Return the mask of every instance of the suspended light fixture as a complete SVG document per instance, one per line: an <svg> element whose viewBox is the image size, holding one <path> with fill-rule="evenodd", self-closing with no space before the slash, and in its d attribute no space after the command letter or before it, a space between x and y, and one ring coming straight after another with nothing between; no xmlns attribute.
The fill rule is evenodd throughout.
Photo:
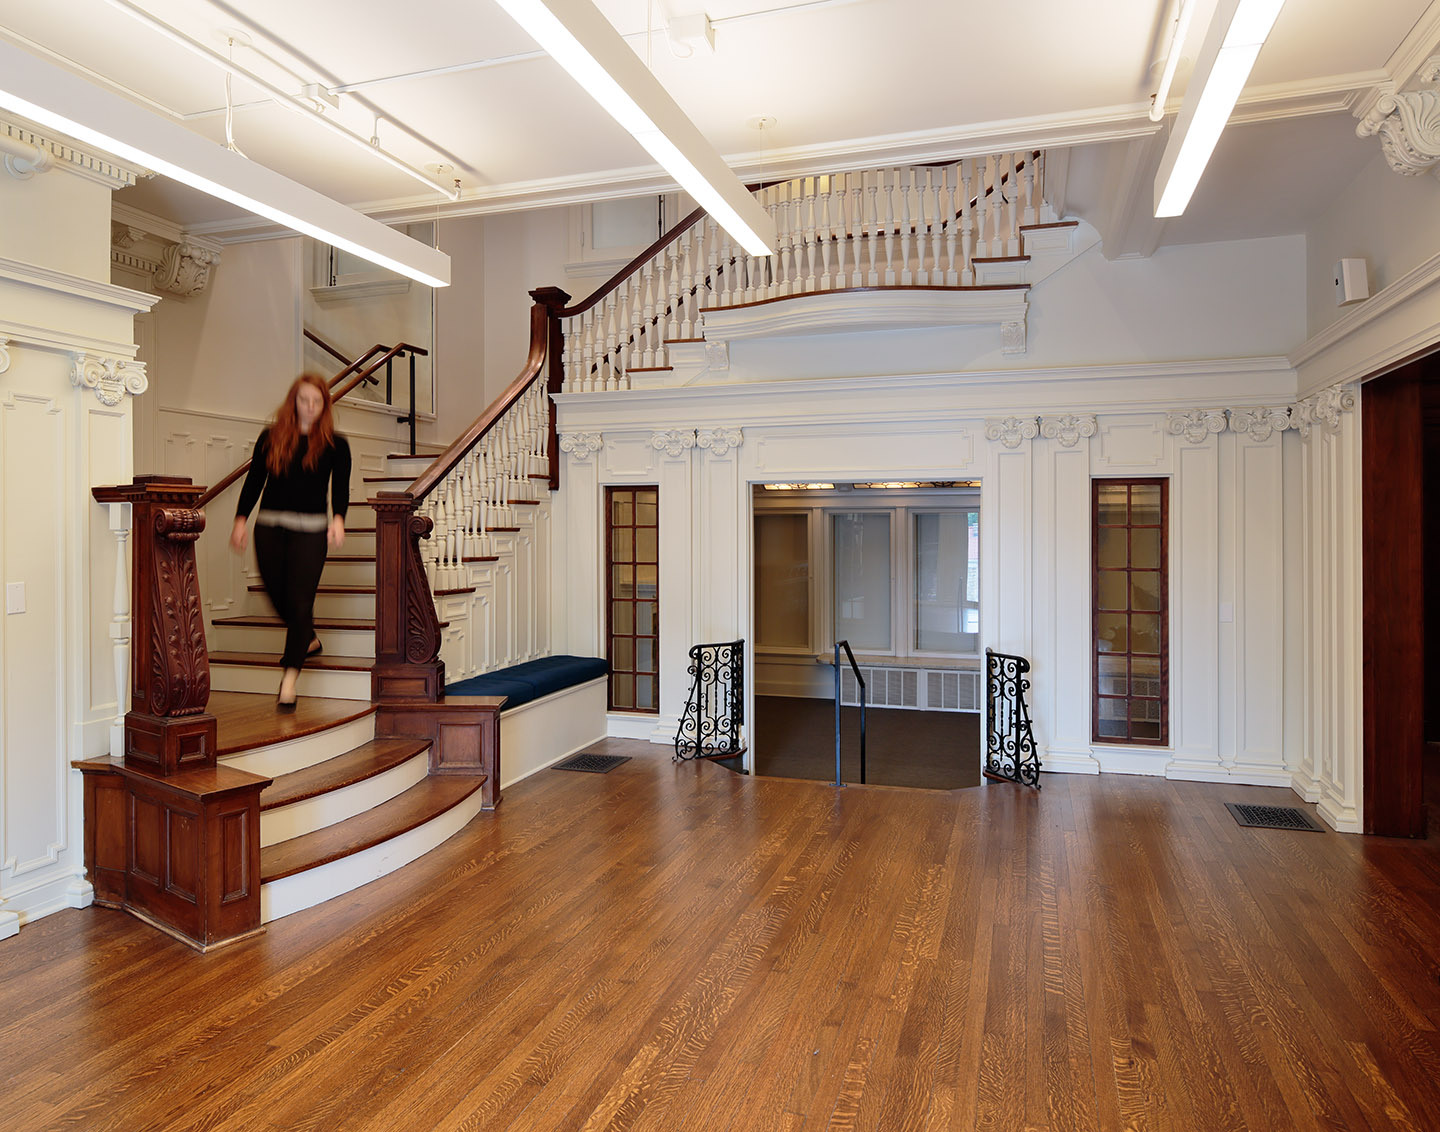
<svg viewBox="0 0 1440 1132"><path fill-rule="evenodd" d="M1178 117L1155 180L1155 217L1179 216L1184 211L1285 0L1218 0Z"/></svg>
<svg viewBox="0 0 1440 1132"><path fill-rule="evenodd" d="M45 127L128 160L434 288L450 285L450 257L340 203L218 145L123 98L9 44L0 41L0 106Z"/></svg>
<svg viewBox="0 0 1440 1132"><path fill-rule="evenodd" d="M588 0L495 0L592 98L639 142L694 200L751 255L772 255L776 239L775 223L600 11Z"/></svg>

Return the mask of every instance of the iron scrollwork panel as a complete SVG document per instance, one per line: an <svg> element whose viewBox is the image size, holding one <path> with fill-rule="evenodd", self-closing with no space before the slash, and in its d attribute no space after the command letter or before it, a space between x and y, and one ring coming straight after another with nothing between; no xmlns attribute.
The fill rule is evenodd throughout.
<svg viewBox="0 0 1440 1132"><path fill-rule="evenodd" d="M985 771L987 777L1012 781L1039 789L1040 764L1031 725L1025 694L1031 683L1025 678L1031 667L1027 660L1018 656L987 651L987 745Z"/></svg>
<svg viewBox="0 0 1440 1132"><path fill-rule="evenodd" d="M690 662L688 671L692 678L691 688L675 740L675 760L731 757L742 752L741 731L743 723L743 639L732 642L696 645L689 650Z"/></svg>

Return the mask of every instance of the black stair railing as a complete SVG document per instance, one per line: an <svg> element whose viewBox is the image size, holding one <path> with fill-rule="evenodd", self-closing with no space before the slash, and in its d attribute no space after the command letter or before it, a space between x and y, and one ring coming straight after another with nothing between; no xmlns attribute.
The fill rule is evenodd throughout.
<svg viewBox="0 0 1440 1132"><path fill-rule="evenodd" d="M857 664L849 643L847 639L834 645L835 701L835 780L832 785L843 786L842 766L841 687L842 676L840 654L842 647L857 684L860 714L859 746L860 762L860 784L866 784L866 708L867 696L866 683Z"/></svg>
<svg viewBox="0 0 1440 1132"><path fill-rule="evenodd" d="M1019 656L994 652L987 648L987 747L984 774L989 779L1014 782L1039 789L1040 764L1025 696L1031 684L1025 675L1032 669L1027 659Z"/></svg>
<svg viewBox="0 0 1440 1132"><path fill-rule="evenodd" d="M692 685L674 742L676 761L698 758L717 759L735 757L746 750L741 740L744 708L743 639L731 642L699 644L689 650Z"/></svg>

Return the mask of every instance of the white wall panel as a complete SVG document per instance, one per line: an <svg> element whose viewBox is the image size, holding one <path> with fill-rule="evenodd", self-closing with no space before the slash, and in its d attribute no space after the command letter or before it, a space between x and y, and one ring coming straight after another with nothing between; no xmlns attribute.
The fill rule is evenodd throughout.
<svg viewBox="0 0 1440 1132"><path fill-rule="evenodd" d="M1218 439L1213 435L1197 445L1180 438L1173 438L1175 474L1171 483L1170 516L1171 625L1170 656L1171 735L1174 756L1166 770L1171 777L1210 778L1227 776L1219 756L1218 705L1219 642L1218 623L1219 589L1218 538Z"/></svg>

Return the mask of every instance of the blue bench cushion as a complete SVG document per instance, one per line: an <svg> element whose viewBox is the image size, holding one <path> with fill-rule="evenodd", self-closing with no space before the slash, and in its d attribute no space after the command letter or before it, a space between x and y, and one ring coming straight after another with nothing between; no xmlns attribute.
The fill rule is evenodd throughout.
<svg viewBox="0 0 1440 1132"><path fill-rule="evenodd" d="M564 689L585 683L608 674L608 662L602 658L563 655L541 658L465 679L446 686L446 693L454 695L503 695L508 697L502 712Z"/></svg>

